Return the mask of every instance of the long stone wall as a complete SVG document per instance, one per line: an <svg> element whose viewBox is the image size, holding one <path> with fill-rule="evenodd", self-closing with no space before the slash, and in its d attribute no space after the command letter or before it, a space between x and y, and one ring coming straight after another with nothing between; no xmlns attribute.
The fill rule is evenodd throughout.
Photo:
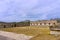
<svg viewBox="0 0 60 40"><path fill-rule="evenodd" d="M1 24L0 22L0 28L5 28L14 27L15 24L7 24L5 23Z"/></svg>
<svg viewBox="0 0 60 40"><path fill-rule="evenodd" d="M32 21L30 22L30 26L50 26L57 25L57 21L53 21L52 20L48 21Z"/></svg>
<svg viewBox="0 0 60 40"><path fill-rule="evenodd" d="M54 21L50 20L45 20L43 21L27 21L19 22L15 23L17 22L13 23L0 23L0 28L4 28L13 27L18 27L31 26L50 26L57 25L57 21L52 20Z"/></svg>
<svg viewBox="0 0 60 40"><path fill-rule="evenodd" d="M17 22L13 23L0 23L0 28L4 28L15 27L19 27L30 26L30 21L24 22L26 21L22 22L19 22L15 23Z"/></svg>

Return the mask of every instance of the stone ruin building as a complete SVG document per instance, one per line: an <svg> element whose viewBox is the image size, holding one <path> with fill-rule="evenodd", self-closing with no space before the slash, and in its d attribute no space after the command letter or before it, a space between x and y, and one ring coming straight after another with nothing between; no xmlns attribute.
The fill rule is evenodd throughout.
<svg viewBox="0 0 60 40"><path fill-rule="evenodd" d="M43 20L39 21L32 21L30 22L30 26L50 26L57 25L57 21L55 20Z"/></svg>
<svg viewBox="0 0 60 40"><path fill-rule="evenodd" d="M26 26L30 26L30 22L28 21L24 21L20 22L0 22L0 28L5 28L16 27L21 27Z"/></svg>
<svg viewBox="0 0 60 40"><path fill-rule="evenodd" d="M41 20L37 21L28 21L16 22L12 22L8 23L4 22L0 22L0 28L4 28L13 27L17 27L30 26L50 26L57 25L58 24L56 20Z"/></svg>

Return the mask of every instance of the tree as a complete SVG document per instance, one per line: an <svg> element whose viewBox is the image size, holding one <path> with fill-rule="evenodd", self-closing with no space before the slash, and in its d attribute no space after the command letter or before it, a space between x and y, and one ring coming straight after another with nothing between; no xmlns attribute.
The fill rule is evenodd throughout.
<svg viewBox="0 0 60 40"><path fill-rule="evenodd" d="M57 20L58 23L60 23L60 18L55 18L53 19L49 19L52 20Z"/></svg>

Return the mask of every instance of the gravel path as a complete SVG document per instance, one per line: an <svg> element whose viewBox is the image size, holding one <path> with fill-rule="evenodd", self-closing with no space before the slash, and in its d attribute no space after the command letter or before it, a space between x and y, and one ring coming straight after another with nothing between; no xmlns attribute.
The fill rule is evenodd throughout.
<svg viewBox="0 0 60 40"><path fill-rule="evenodd" d="M10 32L0 31L0 35L3 36L13 39L20 40L30 40L28 39L32 38L32 36L28 36L23 34L18 34Z"/></svg>
<svg viewBox="0 0 60 40"><path fill-rule="evenodd" d="M0 40L16 40L11 38L5 37L0 35Z"/></svg>

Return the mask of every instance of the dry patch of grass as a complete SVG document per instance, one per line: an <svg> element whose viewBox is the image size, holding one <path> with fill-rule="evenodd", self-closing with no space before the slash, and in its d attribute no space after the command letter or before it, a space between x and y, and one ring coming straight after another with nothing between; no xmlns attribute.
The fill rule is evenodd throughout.
<svg viewBox="0 0 60 40"><path fill-rule="evenodd" d="M40 35L40 34L30 39L31 40L57 40L57 38L53 35Z"/></svg>
<svg viewBox="0 0 60 40"><path fill-rule="evenodd" d="M14 28L1 28L1 30L11 32L15 32L16 33L29 35L34 35L34 36L38 34L50 34L50 31L48 27L43 27L45 28L41 27L18 27Z"/></svg>
<svg viewBox="0 0 60 40"><path fill-rule="evenodd" d="M26 26L28 27L21 27L9 28L0 28L0 30L11 32L17 33L20 34L24 34L32 36L35 36L29 40L58 40L56 39L60 40L60 36L58 37L57 37L53 35L49 35L50 33L49 27L38 27L28 26L30 27Z"/></svg>

